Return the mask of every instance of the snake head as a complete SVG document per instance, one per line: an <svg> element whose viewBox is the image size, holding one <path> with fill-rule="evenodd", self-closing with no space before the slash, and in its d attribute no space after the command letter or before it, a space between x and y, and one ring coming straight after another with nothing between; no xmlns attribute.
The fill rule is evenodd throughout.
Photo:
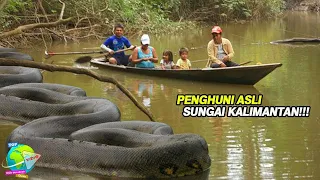
<svg viewBox="0 0 320 180"><path fill-rule="evenodd" d="M203 171L203 169L201 165L197 160L193 159L192 159L188 161L187 160L186 166L191 167L189 168L196 169L198 171Z"/></svg>
<svg viewBox="0 0 320 180"><path fill-rule="evenodd" d="M159 169L162 174L170 176L175 175L175 174L178 169L178 167L176 165L172 164L163 164L165 165L161 165L159 168Z"/></svg>

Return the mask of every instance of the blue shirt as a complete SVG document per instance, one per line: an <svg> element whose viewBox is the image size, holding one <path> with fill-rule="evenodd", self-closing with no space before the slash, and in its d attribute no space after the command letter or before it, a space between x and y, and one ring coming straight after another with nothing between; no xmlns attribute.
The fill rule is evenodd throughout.
<svg viewBox="0 0 320 180"><path fill-rule="evenodd" d="M114 36L110 36L103 44L108 47L114 51L117 51L125 48L124 47L125 45L128 49L131 45L131 44L127 38L123 36L119 38L117 36L113 35ZM114 55L119 56L123 56L126 54L123 52L117 52L119 53L115 53Z"/></svg>

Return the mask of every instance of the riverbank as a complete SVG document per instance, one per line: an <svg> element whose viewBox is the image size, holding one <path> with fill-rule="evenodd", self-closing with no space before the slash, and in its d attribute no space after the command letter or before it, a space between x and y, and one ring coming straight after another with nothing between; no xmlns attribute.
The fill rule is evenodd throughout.
<svg viewBox="0 0 320 180"><path fill-rule="evenodd" d="M214 0L187 0L189 1L177 0L170 1L162 0L157 0L145 1L141 0L97 1L88 2L80 0L60 1L46 0L48 1L19 1L9 0L1 3L0 10L0 23L4 25L0 27L0 45L7 47L25 46L34 40L46 42L56 41L75 42L85 39L102 39L113 34L112 30L115 23L122 23L125 27L125 34L128 36L139 36L145 33L160 34L175 34L187 29L195 28L196 24L203 23L210 26L233 21L239 22L255 19L273 18L283 10L283 0L267 0L263 2L252 0L239 0L235 1L225 0L218 1Z"/></svg>
<svg viewBox="0 0 320 180"><path fill-rule="evenodd" d="M288 3L287 8L294 11L309 11L320 12L320 1L318 0L302 0L304 1L289 4Z"/></svg>
<svg viewBox="0 0 320 180"><path fill-rule="evenodd" d="M160 34L175 34L187 29L191 30L203 25L208 26L230 22L243 24L245 22L253 20L262 20L271 18L275 18L282 14L285 9L294 10L319 11L320 7L318 0L269 0L265 1L243 0L232 1L224 0L217 2L214 0L199 0L199 3L195 0L181 1L183 0L175 0L170 3L164 0L145 2L140 0L115 3L105 4L102 2L92 2L91 5L81 1L80 5L74 6L75 0L67 1L64 3L49 0L39 3L22 1L18 3L12 0L1 5L0 12L0 21L3 25L0 29L0 45L7 47L25 47L35 43L41 43L45 46L55 41L59 41L67 43L72 42L79 42L85 39L104 39L113 34L112 30L115 23L119 22L125 25L125 35L130 39L134 37L138 37L145 33ZM39 9L35 13L34 9ZM162 5L166 2L166 6ZM78 12L75 16L74 12Z"/></svg>

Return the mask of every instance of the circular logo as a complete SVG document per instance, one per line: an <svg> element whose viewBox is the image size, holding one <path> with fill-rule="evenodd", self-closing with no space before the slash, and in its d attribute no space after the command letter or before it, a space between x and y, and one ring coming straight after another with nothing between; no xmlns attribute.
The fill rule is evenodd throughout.
<svg viewBox="0 0 320 180"><path fill-rule="evenodd" d="M34 155L35 155L34 151L30 146L22 144L18 144L17 146L11 148L8 153L6 157L7 164L7 168L11 168L9 169L13 171L25 170L26 172L27 173L31 171L34 167L35 161L39 158L35 158Z"/></svg>

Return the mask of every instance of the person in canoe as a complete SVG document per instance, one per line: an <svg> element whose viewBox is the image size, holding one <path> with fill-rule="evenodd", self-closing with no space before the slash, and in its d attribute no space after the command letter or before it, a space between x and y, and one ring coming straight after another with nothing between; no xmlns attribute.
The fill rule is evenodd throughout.
<svg viewBox="0 0 320 180"><path fill-rule="evenodd" d="M167 50L166 49L163 53L163 57L161 61L160 60L161 69L175 69L175 65L173 61L173 53L171 51Z"/></svg>
<svg viewBox="0 0 320 180"><path fill-rule="evenodd" d="M187 70L191 69L191 63L189 59L188 58L188 52L189 52L188 48L180 48L179 52L180 58L180 60L179 58L176 64L178 70L179 69L187 69Z"/></svg>
<svg viewBox="0 0 320 180"><path fill-rule="evenodd" d="M234 51L231 43L228 39L224 38L222 38L222 31L221 27L217 26L214 26L211 31L213 39L208 43L207 47L207 51L209 58L207 65L207 67L216 68L221 67L225 67L238 66L240 65L230 60L234 57Z"/></svg>
<svg viewBox="0 0 320 180"><path fill-rule="evenodd" d="M144 68L153 68L156 66L153 64L158 62L158 57L155 48L151 47L150 44L150 38L147 34L143 34L141 38L141 46L135 48L132 54L132 63L135 64L135 67Z"/></svg>
<svg viewBox="0 0 320 180"><path fill-rule="evenodd" d="M130 55L127 55L123 52L125 51L115 53L115 51L116 51L124 49L124 46L131 49L132 50L136 47L132 45L131 45L130 41L124 36L123 37L124 30L124 26L121 24L116 24L114 27L114 35L109 37L105 41L100 47L104 50L108 52L111 56L109 59L109 63L112 64L124 65L127 66L129 62L129 59L131 59Z"/></svg>

